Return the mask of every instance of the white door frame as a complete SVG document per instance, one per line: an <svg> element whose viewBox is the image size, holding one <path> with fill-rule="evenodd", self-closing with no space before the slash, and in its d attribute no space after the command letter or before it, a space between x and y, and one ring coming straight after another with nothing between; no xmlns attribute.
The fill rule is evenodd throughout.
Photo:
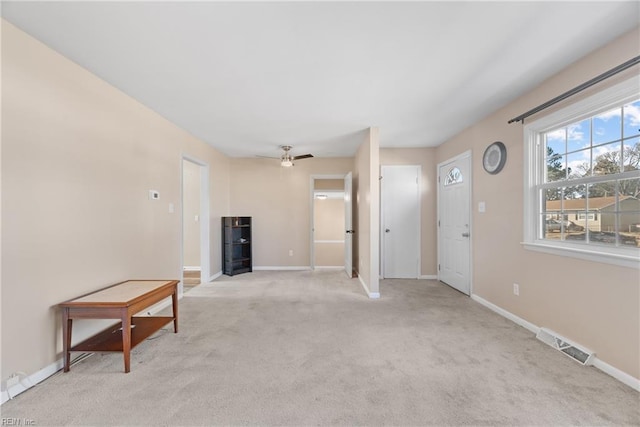
<svg viewBox="0 0 640 427"><path fill-rule="evenodd" d="M420 278L422 274L421 263L421 198L421 189L422 165L381 165L380 170L381 181L380 190L381 197L380 210L380 278L385 278L385 260L384 256L385 244L385 227L384 212L385 194L382 190L384 183L384 172L385 168L404 167L408 167L417 168L418 172L417 192L418 208L418 223L416 224L417 228L418 243L417 254L417 274L416 279Z"/></svg>
<svg viewBox="0 0 640 427"><path fill-rule="evenodd" d="M440 280L441 246L441 241L440 222L441 214L440 210L441 206L441 179L445 178L440 176L440 168L445 165L466 157L469 157L469 169L468 173L469 195L468 205L469 211L469 270L469 296L473 295L473 240L474 236L473 227L473 207L472 203L473 195L473 161L472 150L468 150L443 162L438 163L436 172L437 180L437 262L438 266L437 273L437 279Z"/></svg>
<svg viewBox="0 0 640 427"><path fill-rule="evenodd" d="M344 210L345 214L344 223L345 227L344 244L344 267L345 273L349 279L354 278L353 263L354 234L353 215L353 208L354 204L353 197L353 174L350 170L343 178L344 184Z"/></svg>
<svg viewBox="0 0 640 427"><path fill-rule="evenodd" d="M199 215L200 233L201 282L206 283L212 279L210 269L210 220L209 207L210 203L209 194L209 165L205 162L193 156L183 153L181 157L180 169L181 171L180 184L181 210L181 237L180 246L181 250L180 254L181 260L180 272L181 282L179 286L179 296L181 297L183 293L184 269L184 207L183 209L184 199L183 189L184 183L184 174L183 161L188 161L199 166L200 174L200 211Z"/></svg>
<svg viewBox="0 0 640 427"><path fill-rule="evenodd" d="M322 180L330 179L337 180L343 180L346 176L343 174L330 174L326 175L318 174L320 175L311 174L310 177L310 235L310 266L311 270L315 270L315 255L314 232L315 217L314 206L315 200L314 196L315 190L315 179Z"/></svg>

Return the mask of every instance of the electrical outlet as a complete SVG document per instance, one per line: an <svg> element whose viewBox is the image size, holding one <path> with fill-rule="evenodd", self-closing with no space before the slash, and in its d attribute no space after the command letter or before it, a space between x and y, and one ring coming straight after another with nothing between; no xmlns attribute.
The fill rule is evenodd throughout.
<svg viewBox="0 0 640 427"><path fill-rule="evenodd" d="M294 253L292 249L290 249L289 252L289 256L292 257Z"/></svg>
<svg viewBox="0 0 640 427"><path fill-rule="evenodd" d="M513 285L513 294L517 296L519 296L519 284L515 283Z"/></svg>

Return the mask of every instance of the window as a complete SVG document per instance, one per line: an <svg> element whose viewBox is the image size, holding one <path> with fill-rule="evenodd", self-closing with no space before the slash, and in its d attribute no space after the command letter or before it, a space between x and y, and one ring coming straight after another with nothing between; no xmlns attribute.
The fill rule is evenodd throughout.
<svg viewBox="0 0 640 427"><path fill-rule="evenodd" d="M463 177L461 172L459 168L457 167L452 167L448 172L445 178L444 186L447 186L455 184L462 183L463 181Z"/></svg>
<svg viewBox="0 0 640 427"><path fill-rule="evenodd" d="M585 221L583 220L593 221L597 221L597 214L593 213L580 213L576 215L576 220L580 220Z"/></svg>
<svg viewBox="0 0 640 427"><path fill-rule="evenodd" d="M526 157L525 162L525 245L531 249L631 266L640 267L640 94L637 81L628 80L525 126Z"/></svg>

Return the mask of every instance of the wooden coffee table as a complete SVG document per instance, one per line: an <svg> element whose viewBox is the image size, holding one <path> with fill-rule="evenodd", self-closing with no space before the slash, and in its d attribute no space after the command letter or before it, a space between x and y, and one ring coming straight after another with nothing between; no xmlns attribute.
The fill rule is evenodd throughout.
<svg viewBox="0 0 640 427"><path fill-rule="evenodd" d="M130 372L130 350L151 335L173 320L174 326L174 333L178 333L178 314L177 291L178 280L129 280L75 299L59 304L62 309L63 335L64 373L70 370L70 355L71 351L86 352L123 352L125 373ZM71 343L73 319L121 319L120 323L104 330L72 347ZM173 316L147 316L133 317L133 315L142 311L152 305L170 296L172 300Z"/></svg>

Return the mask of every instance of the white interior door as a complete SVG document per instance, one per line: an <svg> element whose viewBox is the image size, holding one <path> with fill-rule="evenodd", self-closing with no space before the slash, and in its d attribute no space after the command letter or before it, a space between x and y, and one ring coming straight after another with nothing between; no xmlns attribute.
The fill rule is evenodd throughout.
<svg viewBox="0 0 640 427"><path fill-rule="evenodd" d="M470 263L471 251L470 206L471 154L468 152L440 165L438 171L439 182L438 191L438 274L439 280L447 284L465 294L470 295Z"/></svg>
<svg viewBox="0 0 640 427"><path fill-rule="evenodd" d="M344 178L344 189L345 223L345 232L344 255L344 265L345 271L349 278L353 277L353 259L352 261L353 235L354 231L353 228L352 205L352 174L350 171Z"/></svg>
<svg viewBox="0 0 640 427"><path fill-rule="evenodd" d="M421 171L420 166L408 165L400 166L381 166L382 177L381 186L382 214L382 275L386 278L420 278L420 198L419 183Z"/></svg>

